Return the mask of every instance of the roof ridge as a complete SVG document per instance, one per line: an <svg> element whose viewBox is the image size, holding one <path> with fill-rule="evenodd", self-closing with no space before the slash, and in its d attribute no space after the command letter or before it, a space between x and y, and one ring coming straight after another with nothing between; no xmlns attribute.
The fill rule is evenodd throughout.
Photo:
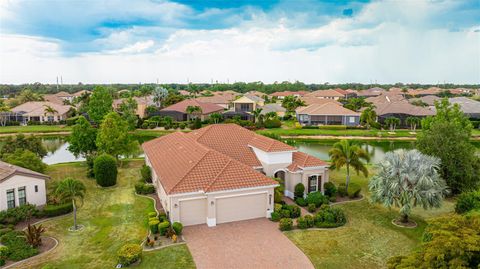
<svg viewBox="0 0 480 269"><path fill-rule="evenodd" d="M215 177L214 177L213 181L209 184L205 190L205 192L209 192L208 191L213 185L217 180L220 175L224 172L228 165L232 162L233 158L228 158L228 162L225 165Z"/></svg>
<svg viewBox="0 0 480 269"><path fill-rule="evenodd" d="M182 177L168 192L171 193L177 185L179 185L192 170L203 160L210 151L207 151L191 168L187 171L186 172ZM195 143L197 143L196 140Z"/></svg>

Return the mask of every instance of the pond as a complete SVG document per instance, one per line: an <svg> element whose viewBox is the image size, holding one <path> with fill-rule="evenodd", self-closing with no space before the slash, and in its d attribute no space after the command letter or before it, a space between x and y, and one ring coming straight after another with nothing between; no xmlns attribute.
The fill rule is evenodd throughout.
<svg viewBox="0 0 480 269"><path fill-rule="evenodd" d="M68 151L68 143L65 137L43 137L42 141L49 153L43 160L47 164L52 164L79 161L84 161L84 158L76 158L72 153ZM416 142L410 141L358 141L361 145L371 156L370 163L377 163L382 160L386 152L401 148L410 149L414 148ZM339 140L320 140L316 141L296 140L289 140L286 142L296 147L301 151L310 154L323 160L329 160L328 152L334 143ZM139 137L137 139L140 144L146 141L155 138L153 137ZM140 149L138 153L134 157L143 157L143 154ZM480 153L480 143L476 142L475 144Z"/></svg>

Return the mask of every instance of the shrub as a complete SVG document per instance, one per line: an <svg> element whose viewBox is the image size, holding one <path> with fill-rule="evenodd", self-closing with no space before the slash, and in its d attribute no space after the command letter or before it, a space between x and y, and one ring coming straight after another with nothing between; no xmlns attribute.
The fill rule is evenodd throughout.
<svg viewBox="0 0 480 269"><path fill-rule="evenodd" d="M301 198L299 197L303 198L304 196L305 186L301 183L299 183L295 185L294 192L294 197L297 198Z"/></svg>
<svg viewBox="0 0 480 269"><path fill-rule="evenodd" d="M297 227L300 229L307 229L308 227L307 223L304 217L299 217L297 220Z"/></svg>
<svg viewBox="0 0 480 269"><path fill-rule="evenodd" d="M280 211L282 208L282 204L276 203L274 205L274 211L276 212L280 212Z"/></svg>
<svg viewBox="0 0 480 269"><path fill-rule="evenodd" d="M198 118L197 118L193 120L190 125L189 128L192 130L198 129L202 127L202 124L200 119Z"/></svg>
<svg viewBox="0 0 480 269"><path fill-rule="evenodd" d="M162 213L164 212L160 213L159 212L158 218L160 221L161 222L167 221L167 218L166 213Z"/></svg>
<svg viewBox="0 0 480 269"><path fill-rule="evenodd" d="M142 181L135 183L135 190L137 194L151 194L155 192L155 187L151 184L146 184Z"/></svg>
<svg viewBox="0 0 480 269"><path fill-rule="evenodd" d="M152 233L153 234L157 234L159 231L159 223L160 223L158 219L157 218L153 218L149 220L149 224L150 230Z"/></svg>
<svg viewBox="0 0 480 269"><path fill-rule="evenodd" d="M321 125L317 127L320 129L337 130L346 130L347 128L347 126L345 125Z"/></svg>
<svg viewBox="0 0 480 269"><path fill-rule="evenodd" d="M53 217L66 214L72 212L73 210L73 206L71 202L57 205L48 205L44 206L43 210L43 214L48 217Z"/></svg>
<svg viewBox="0 0 480 269"><path fill-rule="evenodd" d="M355 183L350 183L348 187L348 194L349 198L356 198L360 197L361 188L360 185L359 185Z"/></svg>
<svg viewBox="0 0 480 269"><path fill-rule="evenodd" d="M181 235L183 229L183 225L179 222L175 222L172 224L172 228L174 229L176 235Z"/></svg>
<svg viewBox="0 0 480 269"><path fill-rule="evenodd" d="M475 191L477 192L465 192L459 195L455 206L455 212L459 214L465 213L475 209L480 209L480 191Z"/></svg>
<svg viewBox="0 0 480 269"><path fill-rule="evenodd" d="M333 208L328 205L323 205L315 216L315 226L319 228L330 228L342 226L346 223L346 218L344 212L339 208Z"/></svg>
<svg viewBox="0 0 480 269"><path fill-rule="evenodd" d="M271 221L278 222L281 218L281 214L278 212L275 211L271 213Z"/></svg>
<svg viewBox="0 0 480 269"><path fill-rule="evenodd" d="M292 218L297 218L301 216L301 210L299 206L295 205L288 205L287 207L290 212L291 219Z"/></svg>
<svg viewBox="0 0 480 269"><path fill-rule="evenodd" d="M282 231L287 231L292 230L293 226L293 222L292 219L288 218L281 218L279 224L279 229Z"/></svg>
<svg viewBox="0 0 480 269"><path fill-rule="evenodd" d="M295 201L299 206L303 207L307 205L307 204L306 200L302 197L300 197L295 200Z"/></svg>
<svg viewBox="0 0 480 269"><path fill-rule="evenodd" d="M7 260L8 259L9 251L8 247L4 246L0 246L0 266L3 266L5 264L5 260Z"/></svg>
<svg viewBox="0 0 480 269"><path fill-rule="evenodd" d="M149 212L148 215L149 218L156 218L157 217L157 213L155 212Z"/></svg>
<svg viewBox="0 0 480 269"><path fill-rule="evenodd" d="M314 227L315 220L313 216L309 215L305 215L307 216L304 216L304 218L307 224L307 227L310 228Z"/></svg>
<svg viewBox="0 0 480 269"><path fill-rule="evenodd" d="M76 122L79 118L79 116L74 116L76 117L71 117L66 119L66 125L68 126L72 126L76 124Z"/></svg>
<svg viewBox="0 0 480 269"><path fill-rule="evenodd" d="M282 126L280 125L282 125L280 120L278 119L269 119L264 122L264 124L265 128L269 128L267 129L274 128L278 128Z"/></svg>
<svg viewBox="0 0 480 269"><path fill-rule="evenodd" d="M118 258L118 262L123 265L126 266L130 265L140 260L142 256L142 248L140 245L134 244L127 244L123 246L122 246L118 252L117 254Z"/></svg>
<svg viewBox="0 0 480 269"><path fill-rule="evenodd" d="M186 128L186 124L182 122L180 123L179 124L179 128L183 130L184 129Z"/></svg>
<svg viewBox="0 0 480 269"><path fill-rule="evenodd" d="M142 179L146 182L150 183L152 182L151 171L150 167L144 164L142 167L141 171Z"/></svg>
<svg viewBox="0 0 480 269"><path fill-rule="evenodd" d="M283 209L279 211L281 212L279 212L281 216L281 218L290 218L290 214L291 214L290 210L283 208Z"/></svg>
<svg viewBox="0 0 480 269"><path fill-rule="evenodd" d="M328 198L320 192L312 192L308 194L306 200L307 204L315 204L316 207L319 207L324 204L328 204L329 202Z"/></svg>
<svg viewBox="0 0 480 269"><path fill-rule="evenodd" d="M94 174L97 184L103 187L106 187L115 185L117 180L117 168L116 159L112 156L107 154L103 154L94 159Z"/></svg>
<svg viewBox="0 0 480 269"><path fill-rule="evenodd" d="M38 254L38 250L27 243L27 242L22 232L18 231L12 231L7 233L0 238L1 243L8 248L8 259L10 260L17 261L25 259Z"/></svg>
<svg viewBox="0 0 480 269"><path fill-rule="evenodd" d="M164 221L159 224L158 223L158 228L161 236L162 235L166 235L166 233L169 227L170 227L170 223L168 221Z"/></svg>
<svg viewBox="0 0 480 269"><path fill-rule="evenodd" d="M307 210L312 213L316 211L316 205L312 203L311 203L307 205L309 206L308 207Z"/></svg>
<svg viewBox="0 0 480 269"><path fill-rule="evenodd" d="M4 211L0 211L0 223L5 224L12 224L14 225L22 221L24 221L34 216L38 215L39 212L35 205L29 204L24 204L24 205L17 207L8 209Z"/></svg>
<svg viewBox="0 0 480 269"><path fill-rule="evenodd" d="M339 184L337 191L340 197L344 197L347 196L346 185L344 183L340 183L342 184Z"/></svg>
<svg viewBox="0 0 480 269"><path fill-rule="evenodd" d="M337 192L337 189L333 182L325 182L324 185L324 192L326 196L331 197L335 197Z"/></svg>

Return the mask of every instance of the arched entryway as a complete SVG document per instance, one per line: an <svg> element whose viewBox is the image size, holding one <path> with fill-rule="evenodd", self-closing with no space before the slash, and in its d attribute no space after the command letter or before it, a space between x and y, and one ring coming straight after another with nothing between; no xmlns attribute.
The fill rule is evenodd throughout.
<svg viewBox="0 0 480 269"><path fill-rule="evenodd" d="M280 170L274 173L274 175L275 178L278 178L284 181L285 179L285 171L281 170Z"/></svg>

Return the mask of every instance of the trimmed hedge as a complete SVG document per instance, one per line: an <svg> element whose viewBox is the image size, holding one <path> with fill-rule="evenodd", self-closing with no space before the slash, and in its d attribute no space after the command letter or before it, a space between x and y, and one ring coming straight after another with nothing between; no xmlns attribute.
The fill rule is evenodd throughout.
<svg viewBox="0 0 480 269"><path fill-rule="evenodd" d="M337 189L333 182L325 182L324 185L324 191L325 195L329 197L335 197L337 193Z"/></svg>
<svg viewBox="0 0 480 269"><path fill-rule="evenodd" d="M345 125L322 125L318 126L319 129L336 130L346 130L347 128L347 126Z"/></svg>
<svg viewBox="0 0 480 269"><path fill-rule="evenodd" d="M308 204L307 210L311 213L315 212L317 207L316 206L314 203L309 203L311 204Z"/></svg>
<svg viewBox="0 0 480 269"><path fill-rule="evenodd" d="M346 190L346 186L345 183L340 183L337 189L337 191L340 197L344 197L348 195Z"/></svg>
<svg viewBox="0 0 480 269"><path fill-rule="evenodd" d="M305 186L301 183L299 183L295 185L294 190L294 197L297 198L303 198L304 196Z"/></svg>
<svg viewBox="0 0 480 269"><path fill-rule="evenodd" d="M48 205L44 206L43 210L43 214L48 217L53 217L62 215L67 214L73 211L73 204L71 203L63 203L65 204L53 205Z"/></svg>
<svg viewBox="0 0 480 269"><path fill-rule="evenodd" d="M346 223L346 217L343 211L339 208L333 208L328 205L322 205L322 206L319 211L314 217L315 223L315 227L320 228L332 228L342 226Z"/></svg>
<svg viewBox="0 0 480 269"><path fill-rule="evenodd" d="M307 195L306 200L307 204L315 204L316 207L319 207L324 204L328 204L329 203L329 199L324 195L320 192L316 191L318 192L312 192Z"/></svg>
<svg viewBox="0 0 480 269"><path fill-rule="evenodd" d="M29 204L24 204L24 205L17 207L12 208L2 211L0 211L0 223L3 224L12 224L14 225L22 221L26 220L30 217L37 216L39 212L35 205Z"/></svg>
<svg viewBox="0 0 480 269"><path fill-rule="evenodd" d="M279 224L279 229L282 231L287 231L292 230L293 226L293 220L290 218L281 218Z"/></svg>
<svg viewBox="0 0 480 269"><path fill-rule="evenodd" d="M116 159L112 156L107 154L103 154L94 159L94 174L97 184L103 187L115 186L117 179L117 166Z"/></svg>
<svg viewBox="0 0 480 269"><path fill-rule="evenodd" d="M298 218L297 221L297 227L301 229L305 229L314 227L314 217L310 215L306 215L306 216Z"/></svg>
<svg viewBox="0 0 480 269"><path fill-rule="evenodd" d="M138 194L150 194L155 193L155 189L154 185L150 184L146 184L142 181L140 181L136 183L134 187L135 187L135 192Z"/></svg>
<svg viewBox="0 0 480 269"><path fill-rule="evenodd" d="M353 182L349 184L348 189L348 194L349 198L356 198L360 197L361 187L361 186L356 183L353 183Z"/></svg>
<svg viewBox="0 0 480 269"><path fill-rule="evenodd" d="M268 119L270 120L266 120L264 123L265 128L269 129L272 128L277 128L281 127L282 124L280 120L278 119Z"/></svg>
<svg viewBox="0 0 480 269"><path fill-rule="evenodd" d="M159 231L159 223L160 223L158 219L156 218L153 218L149 219L149 224L150 230L152 233L153 234L157 234Z"/></svg>
<svg viewBox="0 0 480 269"><path fill-rule="evenodd" d="M152 182L151 171L150 167L144 164L142 167L141 171L142 179L146 182L150 183Z"/></svg>
<svg viewBox="0 0 480 269"><path fill-rule="evenodd" d="M170 227L170 223L168 221L164 221L159 224L158 223L158 228L161 236L162 235L166 235L166 233L169 227Z"/></svg>
<svg viewBox="0 0 480 269"><path fill-rule="evenodd" d="M271 221L277 222L280 221L281 217L281 214L278 212L272 212L271 215Z"/></svg>
<svg viewBox="0 0 480 269"><path fill-rule="evenodd" d="M140 260L142 256L142 248L140 245L134 244L127 244L123 246L122 246L118 252L117 254L118 258L118 262L123 265L126 266L130 265Z"/></svg>
<svg viewBox="0 0 480 269"><path fill-rule="evenodd" d="M307 204L306 200L302 197L298 197L300 198L295 199L295 201L297 204L298 205L302 207L306 206Z"/></svg>
<svg viewBox="0 0 480 269"><path fill-rule="evenodd" d="M180 235L182 234L183 226L180 222L174 222L172 225L172 227L175 231L176 235Z"/></svg>

